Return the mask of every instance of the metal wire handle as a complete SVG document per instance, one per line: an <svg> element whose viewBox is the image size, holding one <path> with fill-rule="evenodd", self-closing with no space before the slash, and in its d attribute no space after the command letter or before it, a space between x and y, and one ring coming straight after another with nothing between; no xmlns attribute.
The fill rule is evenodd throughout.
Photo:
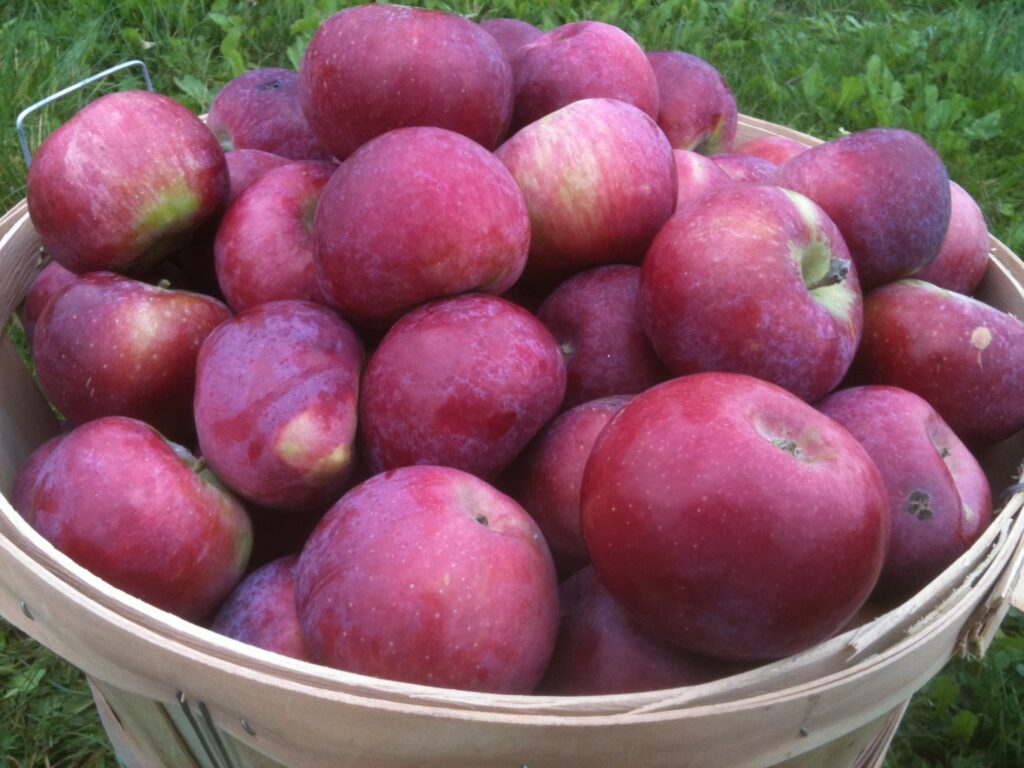
<svg viewBox="0 0 1024 768"><path fill-rule="evenodd" d="M16 127L26 168L31 168L32 156L24 131L24 119L33 112L72 92L107 76L130 67L137 67L141 69L147 90L152 91L154 90L148 69L142 60L129 60L121 63L84 79L48 96L24 109L16 118Z"/></svg>

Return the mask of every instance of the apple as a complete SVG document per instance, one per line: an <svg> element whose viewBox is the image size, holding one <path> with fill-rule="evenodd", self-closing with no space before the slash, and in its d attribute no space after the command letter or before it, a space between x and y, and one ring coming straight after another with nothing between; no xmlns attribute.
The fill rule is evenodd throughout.
<svg viewBox="0 0 1024 768"><path fill-rule="evenodd" d="M810 402L826 394L842 380L854 357L862 329L862 299L853 262L837 228L819 207L803 196L771 185L735 184L723 188L682 209L658 234L642 265L637 307L640 321L658 356L673 375L718 370L745 373L774 382Z"/></svg>
<svg viewBox="0 0 1024 768"><path fill-rule="evenodd" d="M299 558L296 554L277 559L249 573L228 596L220 607L210 627L213 631L260 648L304 661L313 661L299 621L296 603L295 587Z"/></svg>
<svg viewBox="0 0 1024 768"><path fill-rule="evenodd" d="M923 280L962 294L971 294L978 286L986 273L990 245L988 229L983 213L973 197L955 182L951 182L951 210L949 226L937 256L931 263L913 275L915 279Z"/></svg>
<svg viewBox="0 0 1024 768"><path fill-rule="evenodd" d="M410 126L436 126L463 134L491 150L505 137L512 114L512 68L497 41L475 23L453 13L387 4L363 4L334 13L319 26L306 49L299 71L299 98L302 111L318 139L341 161L364 143L393 129Z"/></svg>
<svg viewBox="0 0 1024 768"><path fill-rule="evenodd" d="M731 90L720 72L707 61L695 55L679 51L653 51L646 54L656 76L660 97L657 121L675 149L689 150L708 155L730 151L734 142L738 123L737 105Z"/></svg>
<svg viewBox="0 0 1024 768"><path fill-rule="evenodd" d="M22 307L21 318L27 342L30 348L33 346L36 325L41 314L54 295L77 277L76 273L68 270L55 261L51 261L42 268L32 281Z"/></svg>
<svg viewBox="0 0 1024 768"><path fill-rule="evenodd" d="M110 416L90 421L64 436L37 470L30 515L35 529L72 560L114 586L157 607L192 621L209 616L242 578L251 548L251 528L244 509L200 462L179 446L173 446L150 426L128 417Z"/></svg>
<svg viewBox="0 0 1024 768"><path fill-rule="evenodd" d="M525 268L530 239L529 213L522 193L506 167L482 146L459 134L439 128L419 127L394 130L365 144L343 164L324 188L313 224L313 251L319 283L324 293L343 315L363 325L385 326L419 304L432 299L468 291L500 293L512 286Z"/></svg>
<svg viewBox="0 0 1024 768"><path fill-rule="evenodd" d="M910 275L922 269L936 257L948 227L951 207L949 178L942 160L920 135L903 129L875 128L846 135L809 149L793 157L776 170L772 183L800 192L819 204L838 226L856 263L864 291Z"/></svg>
<svg viewBox="0 0 1024 768"><path fill-rule="evenodd" d="M330 509L301 552L296 589L299 617L314 657L321 663L362 674L435 686L502 693L529 693L539 681L553 649L558 621L557 583L550 555L539 530L522 508L478 478L450 467L416 466L376 475L348 493Z"/></svg>
<svg viewBox="0 0 1024 768"><path fill-rule="evenodd" d="M121 91L95 99L45 139L35 155L28 176L27 200L32 222L46 251L65 268L77 273L106 270L118 272L141 271L157 263L221 213L230 183L224 154L212 132L183 105L163 95L147 91Z"/></svg>
<svg viewBox="0 0 1024 768"><path fill-rule="evenodd" d="M540 29L529 23L515 18L493 18L480 21L479 26L490 34L495 39L510 62L517 50L526 44L532 42L544 34Z"/></svg>
<svg viewBox="0 0 1024 768"><path fill-rule="evenodd" d="M194 407L199 444L211 467L241 496L272 509L301 511L329 505L339 496L352 469L362 351L359 339L347 322L325 307L305 301L281 300L252 306L218 327L201 346L197 360Z"/></svg>
<svg viewBox="0 0 1024 768"><path fill-rule="evenodd" d="M289 69L270 67L249 70L231 79L218 93L211 103L207 117L207 124L216 136L225 150L245 149L260 150L294 160L332 161L332 154L322 146L310 128L299 105L299 73Z"/></svg>
<svg viewBox="0 0 1024 768"><path fill-rule="evenodd" d="M986 476L977 460L932 407L918 395L896 387L871 385L835 392L815 406L844 427L863 445L880 470L891 508L892 528L888 549L875 594L898 602L917 592L960 556L986 528L992 517L991 494Z"/></svg>
<svg viewBox="0 0 1024 768"><path fill-rule="evenodd" d="M857 361L858 372L867 382L902 387L924 398L962 439L988 444L1000 441L1024 427L1024 321L975 299L918 280L906 279L875 289L864 301L864 333Z"/></svg>
<svg viewBox="0 0 1024 768"><path fill-rule="evenodd" d="M597 439L584 471L580 522L597 576L632 618L662 638L694 653L735 660L761 660L785 657L829 638L852 618L875 586L886 550L890 520L884 483L871 457L848 431L798 398L771 383L740 374L712 372L673 379L635 397L612 420Z"/></svg>
<svg viewBox="0 0 1024 768"><path fill-rule="evenodd" d="M677 211L687 203L701 198L715 190L732 183L731 177L707 156L688 150L673 150L676 165L678 182L677 198L675 210Z"/></svg>
<svg viewBox="0 0 1024 768"><path fill-rule="evenodd" d="M537 282L554 282L585 268L611 263L639 263L657 232L673 212L678 184L672 147L651 117L625 102L608 99L586 99L572 103L523 128L496 151L523 191L530 211L531 239L526 279Z"/></svg>
<svg viewBox="0 0 1024 768"><path fill-rule="evenodd" d="M615 99L631 104L654 119L658 116L658 83L643 50L635 40L620 28L603 22L586 20L562 25L519 48L511 60L515 83L515 95L512 128L513 132L575 101L593 98Z"/></svg>
<svg viewBox="0 0 1024 768"><path fill-rule="evenodd" d="M13 508L20 513L31 526L34 520L34 498L40 473L50 455L64 437L63 433L50 438L33 450L18 469L10 496Z"/></svg>
<svg viewBox="0 0 1024 768"><path fill-rule="evenodd" d="M33 353L40 386L55 408L74 425L103 416L124 415L145 421L174 440L186 441L195 436L192 409L196 361L200 345L213 329L231 316L227 307L213 298L195 293L161 288L110 272L97 272L79 276L52 297L40 317L35 332Z"/></svg>
<svg viewBox="0 0 1024 768"><path fill-rule="evenodd" d="M524 309L501 298L480 294L467 294L430 302L406 314L389 330L369 360L362 382L360 423L365 453L371 473L413 464L434 464L455 467L488 479L497 476L556 413L565 394L565 364L556 341L540 321Z"/></svg>
<svg viewBox="0 0 1024 768"><path fill-rule="evenodd" d="M711 155L710 159L734 181L739 182L768 183L778 167L773 163L756 156L739 153L728 152Z"/></svg>
<svg viewBox="0 0 1024 768"><path fill-rule="evenodd" d="M608 265L578 273L560 284L541 304L536 315L555 337L566 359L567 383L563 407L569 407L601 397L640 392L669 377L640 324L636 310L641 268L631 265Z"/></svg>
<svg viewBox="0 0 1024 768"><path fill-rule="evenodd" d="M741 671L743 666L686 652L660 639L632 620L601 583L593 567L588 566L578 571L560 586L560 623L554 653L536 693L547 695L598 695L658 690L705 683Z"/></svg>
<svg viewBox="0 0 1024 768"><path fill-rule="evenodd" d="M252 149L237 149L226 151L225 156L229 172L230 182L229 192L226 201L227 207L246 189L260 177L272 169L293 162L287 158L260 150Z"/></svg>
<svg viewBox="0 0 1024 768"><path fill-rule="evenodd" d="M291 299L327 304L317 279L312 252L312 231L314 216L322 192L335 170L334 164L311 161L296 161L269 171L256 180L226 211L215 236L214 261L218 284L229 306L236 312L264 302Z"/></svg>
<svg viewBox="0 0 1024 768"><path fill-rule="evenodd" d="M808 146L794 139L778 135L767 135L750 139L734 147L734 152L760 158L776 165L780 165L797 155L807 150Z"/></svg>
<svg viewBox="0 0 1024 768"><path fill-rule="evenodd" d="M518 457L509 470L511 496L517 500L537 523L544 535L560 576L567 577L590 562L580 525L580 491L585 465L595 441L608 422L631 398L623 395L602 398L581 404L561 414L550 422Z"/></svg>

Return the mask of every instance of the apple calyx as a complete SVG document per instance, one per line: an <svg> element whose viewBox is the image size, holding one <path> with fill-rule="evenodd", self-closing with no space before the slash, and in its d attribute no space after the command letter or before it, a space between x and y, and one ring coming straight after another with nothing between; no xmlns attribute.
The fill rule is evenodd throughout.
<svg viewBox="0 0 1024 768"><path fill-rule="evenodd" d="M914 517L919 520L923 521L931 519L934 515L934 511L931 504L931 497L927 492L916 490L909 495L909 503L907 511Z"/></svg>

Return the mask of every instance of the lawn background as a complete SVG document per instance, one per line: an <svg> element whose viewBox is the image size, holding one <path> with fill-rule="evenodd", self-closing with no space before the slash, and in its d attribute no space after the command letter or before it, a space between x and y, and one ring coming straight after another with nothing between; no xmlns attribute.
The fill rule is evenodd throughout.
<svg viewBox="0 0 1024 768"><path fill-rule="evenodd" d="M1024 252L1024 11L1021 2L769 2L684 0L556 3L502 2L410 3L453 10L475 19L516 15L547 30L567 21L590 18L620 25L648 49L681 49L700 55L718 67L734 90L741 111L825 138L878 125L904 127L919 132L943 155L950 173L981 205L993 233L1017 252ZM24 196L24 169L13 126L20 109L65 85L124 60L142 57L148 64L157 90L179 99L198 112L206 111L213 95L231 77L256 66L297 66L305 45L320 20L347 3L328 0L215 0L74 0L70 2L7 0L0 5L0 55L5 78L0 94L0 202L4 211ZM915 698L887 762L887 768L938 766L990 768L1024 766L1024 619L1014 611L984 660L955 660ZM0 767L114 766L80 674L0 620ZM141 84L129 75L89 89L51 107L27 124L32 146L90 98L113 88Z"/></svg>

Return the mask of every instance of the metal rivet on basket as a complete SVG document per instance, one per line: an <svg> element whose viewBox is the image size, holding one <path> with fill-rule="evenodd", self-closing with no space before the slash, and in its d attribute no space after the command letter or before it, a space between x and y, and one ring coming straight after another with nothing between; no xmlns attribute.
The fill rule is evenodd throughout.
<svg viewBox="0 0 1024 768"><path fill-rule="evenodd" d="M245 718L241 718L240 723L242 728L245 732L251 736L255 736L256 735L255 731L250 724Z"/></svg>
<svg viewBox="0 0 1024 768"><path fill-rule="evenodd" d="M29 608L28 604L24 601L20 601L20 607L23 614L30 620L34 620L34 616Z"/></svg>
<svg viewBox="0 0 1024 768"><path fill-rule="evenodd" d="M799 735L802 737L808 737L809 733L807 729L802 727L799 731Z"/></svg>

